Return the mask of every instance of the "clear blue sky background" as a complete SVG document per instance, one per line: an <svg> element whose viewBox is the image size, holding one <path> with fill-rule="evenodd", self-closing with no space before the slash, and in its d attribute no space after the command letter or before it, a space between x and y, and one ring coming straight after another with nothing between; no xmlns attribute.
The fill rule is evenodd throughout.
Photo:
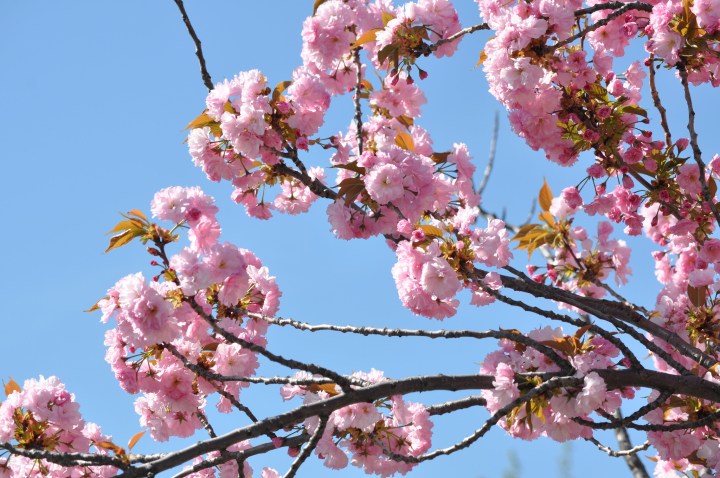
<svg viewBox="0 0 720 478"><path fill-rule="evenodd" d="M442 324L413 316L400 306L390 272L395 256L380 239L346 242L333 239L325 215L325 204L317 204L309 214L263 222L251 219L229 200L230 186L211 184L192 164L183 141L185 125L203 110L206 92L200 77L193 46L172 0L110 2L105 0L63 2L31 0L14 2L0 1L0 133L3 171L0 175L4 233L0 237L4 258L0 286L2 329L0 336L0 377L22 380L42 374L59 376L75 394L86 419L97 422L122 445L140 429L130 398L119 389L104 359L103 334L107 327L99 322L99 314L83 314L119 278L139 270L150 276L149 258L141 246L130 246L106 255L107 232L119 219L118 212L138 208L147 211L154 191L172 185L200 185L217 199L224 238L254 251L273 272L283 291L281 314L310 322L421 328L532 328L538 322L510 308L462 308L458 316ZM188 2L188 11L202 42L214 82L251 68L260 68L272 84L288 78L299 61L301 23L313 6L310 0ZM345 373L377 367L392 377L431 373L473 373L494 343L380 340L274 330L268 335L271 350L333 367ZM488 150L494 112L502 108L489 95L481 70L472 69L488 34L482 32L462 41L460 53L449 61L423 60L428 98L421 124L431 131L438 151L456 142L467 142L481 170ZM519 455L523 475L591 477L628 474L622 460L605 457L587 443L572 443L571 476L558 471L563 447L545 439L529 443L512 440L496 429L472 448L417 468L410 477L495 477L508 467L509 449ZM545 176L555 192L583 178L583 168L563 169L549 163L513 136L502 110L497 166L483 205L498 212L507 209L509 219L521 223ZM711 124L720 105L716 91L704 87L695 91L703 152L720 152L717 128ZM435 446L446 446L474 431L487 415L478 409L437 421ZM645 305L653 305L656 289L647 247L634 253L635 283L625 293ZM286 409L275 389L253 388L242 396L260 415ZM679 128L687 121L673 76L663 71L659 78L673 124ZM348 99L341 99L331 112L325 132L331 134L345 128L351 119ZM267 464L284 473L289 461L281 452L251 461L257 471ZM458 0L462 23L469 25L479 20L475 2ZM147 436L135 447L137 452L168 450L180 442L156 445ZM299 476L332 476L314 458L303 469ZM216 426L224 431L245 424L240 416L221 417ZM327 165L326 153L314 152L306 158L310 164ZM449 393L416 397L428 404L450 399ZM366 476L359 470L349 468L341 476ZM265 374L282 372L263 364Z"/></svg>

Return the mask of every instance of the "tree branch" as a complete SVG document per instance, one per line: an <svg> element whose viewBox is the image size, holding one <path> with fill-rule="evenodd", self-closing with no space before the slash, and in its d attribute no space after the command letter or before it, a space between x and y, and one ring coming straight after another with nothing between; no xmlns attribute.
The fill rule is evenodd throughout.
<svg viewBox="0 0 720 478"><path fill-rule="evenodd" d="M206 63L203 53L200 39L198 37L191 23L186 11L182 0L174 0L182 16L183 22L185 23L187 30L191 37L195 45L196 49L195 53L199 61L202 79L204 84L209 92L214 88L212 80L207 70Z"/></svg>
<svg viewBox="0 0 720 478"><path fill-rule="evenodd" d="M698 135L695 126L695 113L690 92L688 81L688 76L685 64L680 61L677 68L680 76L688 111L688 123L687 127L690 135L690 142L693 152L693 157L699 168L699 179L702 189L702 195L705 202L709 205L718 225L720 225L720 213L715 204L711 194L705 177L706 171L706 166L702 159L702 155L698 141Z"/></svg>
<svg viewBox="0 0 720 478"><path fill-rule="evenodd" d="M487 185L493 169L496 152L496 148L499 132L499 114L496 110L494 117L493 131L491 136L490 149L488 157L488 161L480 184L477 190L477 194L481 195Z"/></svg>
<svg viewBox="0 0 720 478"><path fill-rule="evenodd" d="M319 422L318 426L310 439L300 453L293 462L289 470L284 476L284 478L294 478L301 465L305 462L315 448L322 437L328 422L328 416L321 416Z"/></svg>
<svg viewBox="0 0 720 478"><path fill-rule="evenodd" d="M584 37L589 33L609 23L613 20L623 15L628 11L635 10L650 12L652 11L653 6L649 4L641 2L630 3L614 2L610 2L613 4L619 4L623 6L605 18L598 21L568 38L546 48L546 53L551 53L579 39ZM598 8L598 10L608 9L606 8Z"/></svg>

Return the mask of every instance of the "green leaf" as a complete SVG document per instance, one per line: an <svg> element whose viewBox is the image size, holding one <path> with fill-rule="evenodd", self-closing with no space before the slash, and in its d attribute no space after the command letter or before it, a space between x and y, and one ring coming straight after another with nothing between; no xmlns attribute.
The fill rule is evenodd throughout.
<svg viewBox="0 0 720 478"><path fill-rule="evenodd" d="M448 151L446 152L434 152L430 157L436 164L445 163L448 161L448 158L451 153L452 152Z"/></svg>
<svg viewBox="0 0 720 478"><path fill-rule="evenodd" d="M606 100L608 99L607 90L603 87L597 83L593 83L588 90L591 95L597 98Z"/></svg>
<svg viewBox="0 0 720 478"><path fill-rule="evenodd" d="M547 211L543 211L543 212L539 214L538 218L546 223L549 227L554 227L556 224L555 220L551 213Z"/></svg>
<svg viewBox="0 0 720 478"><path fill-rule="evenodd" d="M127 213L127 216L132 216L137 217L141 219L146 222L147 222L147 218L145 214L141 211L137 209L133 209Z"/></svg>
<svg viewBox="0 0 720 478"><path fill-rule="evenodd" d="M376 36L378 32L383 30L378 28L376 29L372 29L365 32L352 43L351 48L355 48L360 46L364 44L372 42L376 40Z"/></svg>
<svg viewBox="0 0 720 478"><path fill-rule="evenodd" d="M317 11L321 4L322 5L326 1L328 0L315 0L313 8L313 15L315 15Z"/></svg>
<svg viewBox="0 0 720 478"><path fill-rule="evenodd" d="M129 441L127 446L128 450L132 450L132 449L140 439L146 432L145 431L141 431L133 436Z"/></svg>
<svg viewBox="0 0 720 478"><path fill-rule="evenodd" d="M543 185L539 193L538 200L539 198L539 203L543 211L549 211L549 210L553 196L552 192L545 178Z"/></svg>
<svg viewBox="0 0 720 478"><path fill-rule="evenodd" d="M407 132L401 132L397 134L395 140L395 144L404 149L409 151L413 151L415 146L412 137Z"/></svg>
<svg viewBox="0 0 720 478"><path fill-rule="evenodd" d="M110 239L110 243L108 247L105 251L106 253L112 250L123 246L129 243L136 237L140 236L144 234L144 230L134 229L130 229L114 236Z"/></svg>
<svg viewBox="0 0 720 478"><path fill-rule="evenodd" d="M83 311L86 312L93 312L100 309L99 302L102 300L106 300L110 298L107 296L97 302L90 308L86 310Z"/></svg>
<svg viewBox="0 0 720 478"><path fill-rule="evenodd" d="M716 181L713 178L709 178L707 182L708 186L708 188L711 198L715 196L717 192L718 188Z"/></svg>
<svg viewBox="0 0 720 478"><path fill-rule="evenodd" d="M480 53L479 58L475 66L475 68L479 67L487 60L488 56L483 48Z"/></svg>
<svg viewBox="0 0 720 478"><path fill-rule="evenodd" d="M623 107L622 108L622 112L627 113L634 114L642 116L646 118L648 117L647 111L645 109L635 105L627 105Z"/></svg>
<svg viewBox="0 0 720 478"><path fill-rule="evenodd" d="M386 26L392 20L396 18L394 15L388 12L383 11L382 13L382 17L383 25Z"/></svg>
<svg viewBox="0 0 720 478"><path fill-rule="evenodd" d="M282 94L293 82L294 81L288 80L281 82L277 84L273 90L272 97L272 101L276 101L280 98Z"/></svg>
<svg viewBox="0 0 720 478"><path fill-rule="evenodd" d="M388 58L392 56L397 56L398 48L393 44L389 44L382 48L378 53L378 64L383 65ZM393 55L394 51L395 55ZM392 67L392 62L391 65Z"/></svg>
<svg viewBox="0 0 720 478"><path fill-rule="evenodd" d="M442 237L443 235L443 231L439 228L435 226L423 224L418 227L420 229L427 235L432 236L438 237Z"/></svg>
<svg viewBox="0 0 720 478"><path fill-rule="evenodd" d="M22 390L18 384L10 377L9 378L8 382L4 384L4 391L6 396L8 396L14 392L16 392L20 393Z"/></svg>
<svg viewBox="0 0 720 478"><path fill-rule="evenodd" d="M409 129L414 124L414 120L410 117L403 115L401 115L394 118L398 121L404 126Z"/></svg>
<svg viewBox="0 0 720 478"><path fill-rule="evenodd" d="M99 448L108 450L113 451L117 455L126 455L125 450L117 445L110 441L99 441L94 443L94 445Z"/></svg>
<svg viewBox="0 0 720 478"><path fill-rule="evenodd" d="M356 161L352 161L352 162L345 164L340 164L332 166L332 168L349 170L355 172L359 174L365 174L366 172L366 168L358 166L358 162Z"/></svg>
<svg viewBox="0 0 720 478"><path fill-rule="evenodd" d="M207 109L196 118L187 125L185 129L194 129L203 127L208 126L212 123L215 123L215 120L208 116L207 113Z"/></svg>
<svg viewBox="0 0 720 478"><path fill-rule="evenodd" d="M636 163L629 165L630 169L637 173L642 174L649 176L654 177L656 173L650 171L641 163Z"/></svg>
<svg viewBox="0 0 720 478"><path fill-rule="evenodd" d="M143 228L143 223L136 219L127 219L129 220L124 220L115 225L114 228L107 232L106 235L108 235L119 232L137 228Z"/></svg>
<svg viewBox="0 0 720 478"><path fill-rule="evenodd" d="M355 201L356 197L364 191L365 187L363 180L360 178L354 177L352 178L347 178L339 183L338 197L344 199L346 205L348 205Z"/></svg>
<svg viewBox="0 0 720 478"><path fill-rule="evenodd" d="M692 304L696 307L700 307L705 305L708 286L694 287L688 285L687 292L689 298Z"/></svg>

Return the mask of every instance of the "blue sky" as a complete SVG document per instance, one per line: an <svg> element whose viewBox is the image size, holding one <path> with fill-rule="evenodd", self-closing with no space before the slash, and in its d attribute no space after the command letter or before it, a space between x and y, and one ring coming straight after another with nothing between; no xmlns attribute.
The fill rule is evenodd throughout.
<svg viewBox="0 0 720 478"><path fill-rule="evenodd" d="M0 378L12 377L19 382L30 377L57 375L74 392L86 419L97 422L121 444L140 429L130 398L119 389L104 359L104 329L97 314L82 313L121 277L139 270L150 276L149 258L138 244L103 255L109 230L119 219L118 213L135 208L147 211L154 191L172 185L199 185L217 199L224 239L254 251L277 278L282 291L281 314L309 322L423 328L532 328L537 321L509 308L462 308L458 316L441 324L411 315L400 306L390 272L395 256L380 239L345 242L332 238L322 204L317 204L309 214L263 222L251 219L230 201L228 184L211 184L191 162L184 143L184 126L203 110L205 94L192 45L173 0L111 2L106 0L65 2L32 0L0 3L0 59L2 63L0 133L4 171L0 176L5 233L0 236L4 259L0 286L3 332L0 336ZM288 78L300 59L300 28L313 3L301 0L188 2L187 9L203 44L214 82L254 67L264 72L271 85ZM275 330L269 334L269 347L286 355L331 366L344 373L376 367L395 378L420 373L473 373L494 343L381 340ZM448 62L425 61L422 65L431 75L423 83L429 99L420 122L432 133L437 150L465 141L482 169L487 155L494 112L502 108L489 94L481 70L473 68L488 33L481 32L462 42L459 53ZM545 176L555 192L583 178L583 168L564 169L551 164L513 135L502 110L497 165L483 200L485 208L507 212L509 219L521 223ZM410 477L430 477L450 474L477 478L499 476L508 465L507 450L515 450L525 474L557 475L563 447L546 439L528 443L511 440L497 429L470 449L417 468ZM573 476L596 477L627 473L622 461L604 456L590 444L572 443ZM695 91L701 145L705 153L720 152L720 139L711 123L720 104L716 91L704 87ZM635 281L625 293L645 305L653 305L656 289L647 247L634 252ZM487 413L475 410L436 423L436 445L445 446L479 428ZM661 72L659 79L672 122L678 129L687 121L672 74ZM285 409L275 389L252 389L242 397L260 414ZM352 115L347 98L332 109L325 131L331 134L347 127ZM462 20L467 26L479 20L474 1L457 1ZM268 464L284 471L289 462L280 452L252 462L257 470ZM138 453L171 448L174 443L155 445L147 436L135 447ZM313 459L299 476L331 475ZM240 417L224 417L217 428L228 429L245 424ZM308 164L324 165L328 160L321 152L308 155ZM415 398L430 403L443 401L451 396L438 394ZM355 469L342 471L342 476L366 476Z"/></svg>

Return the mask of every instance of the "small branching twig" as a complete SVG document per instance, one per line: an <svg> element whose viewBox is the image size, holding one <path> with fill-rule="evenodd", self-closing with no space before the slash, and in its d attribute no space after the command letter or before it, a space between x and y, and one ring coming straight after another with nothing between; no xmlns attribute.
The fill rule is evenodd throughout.
<svg viewBox="0 0 720 478"><path fill-rule="evenodd" d="M678 64L678 70L683 88L688 111L688 123L687 127L690 135L690 142L692 149L694 159L699 169L699 179L702 189L702 195L705 202L709 205L718 225L720 225L720 214L714 202L714 199L711 194L705 176L706 172L706 168L698 142L698 135L695 126L695 113L688 83L688 74L685 66L682 62Z"/></svg>
<svg viewBox="0 0 720 478"><path fill-rule="evenodd" d="M546 53L551 53L581 38L583 38L589 33L608 24L613 20L624 15L627 11L636 10L651 12L653 8L651 4L639 2L624 4L621 2L611 2L621 4L622 7L610 14L605 18L596 22L572 36L553 45L546 48ZM604 10L608 8L600 8Z"/></svg>
<svg viewBox="0 0 720 478"><path fill-rule="evenodd" d="M652 53L649 58L649 85L654 106L659 112L661 124L665 134L666 147L672 145L672 139L667 119L667 112L661 101L656 85L655 79L656 75L654 57Z"/></svg>
<svg viewBox="0 0 720 478"><path fill-rule="evenodd" d="M284 478L293 478L296 474L302 464L306 461L319 442L323 435L328 422L328 416L319 417L319 423L317 428L303 449L293 462L289 470L284 476Z"/></svg>
<svg viewBox="0 0 720 478"><path fill-rule="evenodd" d="M478 194L481 196L487 185L494 166L494 162L496 154L496 149L499 132L499 114L496 110L494 117L494 122L490 145L490 149L487 164L480 184L477 190Z"/></svg>
<svg viewBox="0 0 720 478"><path fill-rule="evenodd" d="M212 315L207 314L194 298L190 298L189 303L194 311L205 320L214 331L231 343L235 343L240 345L244 348L260 354L269 360L292 369L302 370L314 374L318 374L334 380L344 391L349 391L352 384L351 380L329 369L315 364L307 363L292 359L289 359L269 351L265 348L253 343L240 338L230 333L219 326Z"/></svg>
<svg viewBox="0 0 720 478"><path fill-rule="evenodd" d="M427 412L431 416L436 416L454 412L455 411L476 406L486 406L486 401L481 395L474 395L461 399L447 402L426 407Z"/></svg>
<svg viewBox="0 0 720 478"><path fill-rule="evenodd" d="M647 450L650 446L650 442L646 441L642 444L631 448L626 450L614 450L604 445L593 437L586 439L586 440L596 445L598 449L606 453L610 456L615 457L623 457L636 454L641 451Z"/></svg>

